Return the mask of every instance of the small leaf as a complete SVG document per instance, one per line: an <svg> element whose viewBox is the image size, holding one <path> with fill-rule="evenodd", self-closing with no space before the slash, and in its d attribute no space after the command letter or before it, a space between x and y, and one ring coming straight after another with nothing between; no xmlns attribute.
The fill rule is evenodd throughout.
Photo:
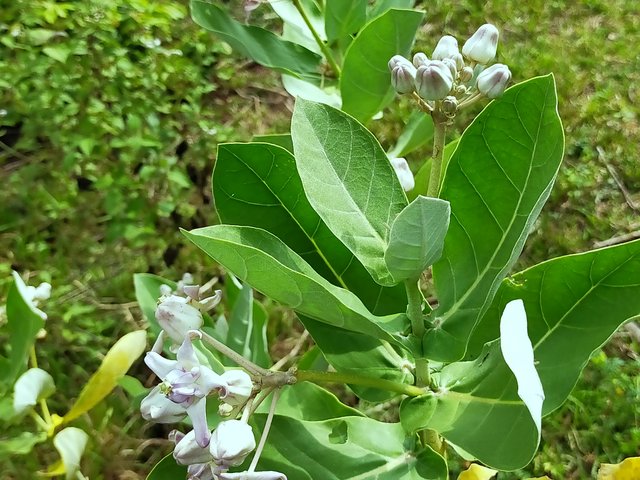
<svg viewBox="0 0 640 480"><path fill-rule="evenodd" d="M44 53L51 58L61 63L65 63L71 53L71 49L65 45L57 45L43 48L43 53Z"/></svg>
<svg viewBox="0 0 640 480"><path fill-rule="evenodd" d="M14 386L14 396L13 407L16 414L19 415L29 408L35 406L39 401L48 397L55 391L55 386L54 381L49 373L39 368L31 368L18 378Z"/></svg>
<svg viewBox="0 0 640 480"><path fill-rule="evenodd" d="M46 472L40 472L41 475L49 477L65 474L66 480L74 478L80 467L80 461L88 440L88 436L83 430L73 427L67 427L61 431L54 437L53 442L56 449L60 454L61 460L48 468Z"/></svg>
<svg viewBox="0 0 640 480"><path fill-rule="evenodd" d="M616 464L602 464L598 473L597 480L636 480L640 478L640 457L626 458L623 462Z"/></svg>
<svg viewBox="0 0 640 480"><path fill-rule="evenodd" d="M449 223L450 208L448 202L438 199L419 196L400 213L393 222L389 236L389 243L384 255L384 259L389 271L396 282L400 282L407 279L417 279L425 269L439 259L442 252L445 237Z"/></svg>
<svg viewBox="0 0 640 480"><path fill-rule="evenodd" d="M47 434L44 432L40 432L35 434L30 432L23 432L18 435L13 437L0 440L0 459L9 458L16 455L25 455L29 453L33 450L34 446L47 440Z"/></svg>
<svg viewBox="0 0 640 480"><path fill-rule="evenodd" d="M67 414L63 418L63 423L67 423L93 408L114 389L118 382L126 373L134 362L144 351L146 347L146 331L138 330L127 334L120 338L106 354L99 368L91 377L82 390L78 398Z"/></svg>
<svg viewBox="0 0 640 480"><path fill-rule="evenodd" d="M495 476L498 472L498 471L483 466L478 464L471 464L468 469L460 473L457 480L489 480Z"/></svg>

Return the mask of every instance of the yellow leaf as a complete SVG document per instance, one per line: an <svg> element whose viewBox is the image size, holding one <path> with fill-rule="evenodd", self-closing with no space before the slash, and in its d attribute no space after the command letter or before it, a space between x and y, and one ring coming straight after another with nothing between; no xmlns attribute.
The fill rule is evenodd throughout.
<svg viewBox="0 0 640 480"><path fill-rule="evenodd" d="M63 418L63 423L68 423L91 409L109 394L117 384L118 380L123 377L137 358L142 354L146 347L146 333L143 329L126 334L117 341L105 356L99 368L89 380L83 389L75 403L70 410Z"/></svg>
<svg viewBox="0 0 640 480"><path fill-rule="evenodd" d="M483 466L478 464L472 464L467 470L463 472L458 476L458 480L489 480L496 475L498 471Z"/></svg>
<svg viewBox="0 0 640 480"><path fill-rule="evenodd" d="M623 462L616 464L602 464L598 473L597 480L635 480L640 479L640 457L626 458Z"/></svg>

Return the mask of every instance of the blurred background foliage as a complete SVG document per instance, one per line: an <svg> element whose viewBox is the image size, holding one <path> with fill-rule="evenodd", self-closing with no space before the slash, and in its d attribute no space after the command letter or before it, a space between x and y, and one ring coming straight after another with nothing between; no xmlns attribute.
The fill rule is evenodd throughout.
<svg viewBox="0 0 640 480"><path fill-rule="evenodd" d="M183 239L177 228L192 228L216 222L209 186L218 142L247 141L255 134L287 131L293 101L281 89L277 75L231 54L230 47L190 22L187 0L15 0L0 9L0 299L4 297L12 268L35 284L47 280L55 286L48 306L47 338L37 346L42 367L51 372L59 386L51 404L63 412L117 337L144 324L134 301L132 273L151 272L177 280L188 270L201 282L220 272ZM580 251L619 235L639 236L640 187L638 101L640 78L640 17L634 2L615 0L496 2L434 0L417 4L428 12L415 49L430 53L441 34L452 34L462 42L482 23L493 22L501 31L498 61L509 64L516 82L540 74L555 72L566 137L566 157L554 191L526 247L521 267L555 256ZM545 419L542 449L527 471L503 476L509 478L548 474L555 479L592 477L600 462L616 462L627 456L640 455L640 421L637 406L640 401L640 362L638 338L623 330L593 359L567 405ZM143 424L125 392L119 391L83 420L94 433L84 472L94 479L139 479L168 449L163 432ZM400 98L382 119L369 125L387 148L397 136L412 109L407 99ZM269 330L274 356L282 355L296 326L290 314L268 304L272 319ZM54 453L36 449L37 455L12 459L2 472L8 478L30 478L40 463L56 458ZM263 4L253 17L277 28L276 16ZM416 169L429 153L428 148L410 155L409 162ZM480 107L461 116L453 136L460 133ZM149 375L140 364L132 371L145 383ZM242 0L229 0L230 9L242 13Z"/></svg>

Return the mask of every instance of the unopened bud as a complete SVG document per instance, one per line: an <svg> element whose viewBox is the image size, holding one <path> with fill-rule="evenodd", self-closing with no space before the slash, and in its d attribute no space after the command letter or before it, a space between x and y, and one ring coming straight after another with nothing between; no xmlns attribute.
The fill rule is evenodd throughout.
<svg viewBox="0 0 640 480"><path fill-rule="evenodd" d="M399 157L401 158L397 158L389 159L392 165L402 187L404 191L408 191L412 190L415 186L415 180L413 175L405 158Z"/></svg>
<svg viewBox="0 0 640 480"><path fill-rule="evenodd" d="M179 440L174 449L173 455L177 463L181 465L186 465L207 463L212 460L212 454L211 454L208 446L202 447L197 443L194 429L182 437L174 433L171 437L175 440Z"/></svg>
<svg viewBox="0 0 640 480"><path fill-rule="evenodd" d="M203 323L203 317L199 310L192 306L186 303L187 299L183 297L173 295L160 303L156 309L155 316L160 326L174 342L182 343L188 331L193 330L199 330Z"/></svg>
<svg viewBox="0 0 640 480"><path fill-rule="evenodd" d="M453 56L459 53L458 44L456 38L452 36L447 35L442 37L441 37L434 51L432 56L434 60L442 60Z"/></svg>
<svg viewBox="0 0 640 480"><path fill-rule="evenodd" d="M427 65L417 68L415 85L416 90L420 97L426 100L439 100L445 98L449 93L453 85L453 77L449 68L441 61L436 60L431 62Z"/></svg>
<svg viewBox="0 0 640 480"><path fill-rule="evenodd" d="M502 64L495 64L485 70L478 76L477 83L478 90L487 97L491 99L497 98L503 94L511 78L511 73L508 67Z"/></svg>
<svg viewBox="0 0 640 480"><path fill-rule="evenodd" d="M442 112L449 118L453 118L456 114L458 106L458 100L453 96L447 96L442 103Z"/></svg>
<svg viewBox="0 0 640 480"><path fill-rule="evenodd" d="M212 434L209 446L209 450L216 464L225 467L240 465L249 453L255 449L256 445L254 436L251 427L247 424L239 420L226 420L221 422Z"/></svg>
<svg viewBox="0 0 640 480"><path fill-rule="evenodd" d="M474 72L472 68L468 66L465 66L460 72L460 82L465 83L471 80L473 77Z"/></svg>
<svg viewBox="0 0 640 480"><path fill-rule="evenodd" d="M412 64L408 63L409 64L402 63L394 67L391 73L391 82L393 87L397 93L404 94L413 92L415 87L415 79L416 69Z"/></svg>
<svg viewBox="0 0 640 480"><path fill-rule="evenodd" d="M459 53L457 53L457 54L450 57L456 64L456 67L458 71L462 70L463 69L465 65L463 56Z"/></svg>
<svg viewBox="0 0 640 480"><path fill-rule="evenodd" d="M414 55L413 60L413 65L417 68L421 67L420 66L428 64L430 60L428 58L424 52L419 52Z"/></svg>
<svg viewBox="0 0 640 480"><path fill-rule="evenodd" d="M198 285L185 285L182 289L183 293L193 300L199 300L199 292L200 286Z"/></svg>
<svg viewBox="0 0 640 480"><path fill-rule="evenodd" d="M224 402L230 405L240 405L246 402L252 392L253 387L253 383L250 376L245 372L241 370L228 370L221 375L228 385L226 395L220 397Z"/></svg>
<svg viewBox="0 0 640 480"><path fill-rule="evenodd" d="M404 57L400 55L395 55L389 60L388 65L388 67L391 72L394 68L399 65L404 64L412 64L409 60Z"/></svg>
<svg viewBox="0 0 640 480"><path fill-rule="evenodd" d="M462 53L467 57L483 65L491 61L496 55L499 33L496 27L491 24L485 24L478 29L465 43L462 49Z"/></svg>
<svg viewBox="0 0 640 480"><path fill-rule="evenodd" d="M457 69L456 64L454 60L450 58L446 58L441 61L449 68L453 78L455 79L457 75Z"/></svg>

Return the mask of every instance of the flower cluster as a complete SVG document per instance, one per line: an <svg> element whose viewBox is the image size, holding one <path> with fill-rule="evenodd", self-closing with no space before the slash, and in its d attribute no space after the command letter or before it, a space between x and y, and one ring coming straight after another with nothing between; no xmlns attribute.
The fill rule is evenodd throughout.
<svg viewBox="0 0 640 480"><path fill-rule="evenodd" d="M222 292L218 291L213 296L202 299L203 290L197 285L193 285L190 276L185 275L175 291L163 284L155 317L163 329L151 351L146 354L145 363L161 381L141 403L141 413L145 419L159 423L176 423L189 417L194 428L186 434L174 430L169 437L175 442L174 457L179 464L188 466L188 479L209 480L246 479L251 480L286 480L285 476L277 472L255 472L251 467L248 472L228 473L229 468L240 465L255 448L256 444L252 429L247 423L254 386L251 376L241 369L229 369L220 374L216 373L205 360L201 361L193 342L202 338L203 313L219 303ZM220 410L238 414L244 409L242 419L224 419L213 431L208 426L206 403L208 397L215 397L222 402ZM180 343L174 361L161 355L166 335L175 343Z"/></svg>
<svg viewBox="0 0 640 480"><path fill-rule="evenodd" d="M431 111L437 109L448 118L453 118L459 108L474 101L482 94L491 99L500 97L511 79L511 73L506 65L495 64L487 68L487 64L495 58L499 35L497 28L490 24L484 24L465 42L460 53L457 39L448 35L442 37L433 52L431 60L424 52L415 53L412 62L398 54L392 57L388 64L391 74L392 85L397 92L403 94L412 93L417 94L424 103L425 108Z"/></svg>

